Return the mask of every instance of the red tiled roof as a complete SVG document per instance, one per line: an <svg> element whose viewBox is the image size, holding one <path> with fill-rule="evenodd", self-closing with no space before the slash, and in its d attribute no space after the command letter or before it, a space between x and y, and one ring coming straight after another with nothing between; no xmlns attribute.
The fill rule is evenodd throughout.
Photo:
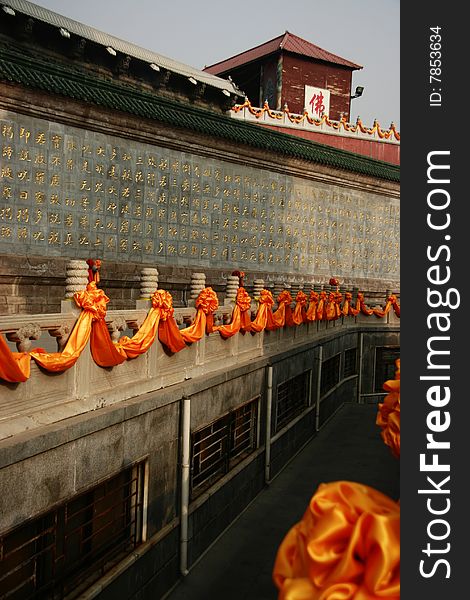
<svg viewBox="0 0 470 600"><path fill-rule="evenodd" d="M355 70L363 68L361 66L323 49L287 31L285 33L269 41L225 60L204 68L204 71L217 75L231 70L240 66L251 62L280 50L283 50L304 56L331 63L344 66Z"/></svg>

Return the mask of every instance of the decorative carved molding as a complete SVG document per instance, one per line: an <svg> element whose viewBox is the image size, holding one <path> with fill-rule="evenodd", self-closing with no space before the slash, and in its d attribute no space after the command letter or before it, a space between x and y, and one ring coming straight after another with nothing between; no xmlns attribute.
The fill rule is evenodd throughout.
<svg viewBox="0 0 470 600"><path fill-rule="evenodd" d="M63 324L58 327L54 329L49 329L49 334L53 337L55 337L57 342L58 352L62 352L66 344L71 332L71 328L65 324Z"/></svg>
<svg viewBox="0 0 470 600"><path fill-rule="evenodd" d="M42 331L40 325L36 323L29 323L24 325L14 332L7 333L6 335L8 340L16 343L17 348L19 352L28 352L31 348L32 344L32 340L38 340L41 336Z"/></svg>

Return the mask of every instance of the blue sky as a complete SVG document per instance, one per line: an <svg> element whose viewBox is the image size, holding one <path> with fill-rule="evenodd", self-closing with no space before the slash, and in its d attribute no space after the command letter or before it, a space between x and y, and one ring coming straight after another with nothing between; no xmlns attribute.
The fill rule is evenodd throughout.
<svg viewBox="0 0 470 600"><path fill-rule="evenodd" d="M220 1L214 0L174 0L170 2L158 0L136 0L132 2L120 0L37 0L35 3L106 32L197 68L217 62L275 37L287 30L334 53L364 66L362 70L354 72L353 86L362 85L365 89L363 97L352 101L351 121L360 115L364 124L371 126L375 117L384 128L394 121L399 127L399 39L399 0L297 0L293 2L274 0L268 2L241 0Z"/></svg>

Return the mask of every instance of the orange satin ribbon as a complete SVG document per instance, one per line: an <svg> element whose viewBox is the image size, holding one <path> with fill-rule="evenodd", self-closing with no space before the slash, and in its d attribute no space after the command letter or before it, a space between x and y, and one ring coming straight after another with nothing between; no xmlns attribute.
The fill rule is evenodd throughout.
<svg viewBox="0 0 470 600"><path fill-rule="evenodd" d="M396 364L397 369L395 375L395 379L386 381L383 386L384 391L389 392L382 403L378 405L379 411L377 415L376 424L382 429L381 436L385 444L389 446L394 456L400 458L400 359L397 359Z"/></svg>
<svg viewBox="0 0 470 600"><path fill-rule="evenodd" d="M362 292L358 292L357 297L357 301L360 307L360 311L365 315L368 316L372 316L370 315L374 314L374 310L369 308L365 303L364 300L364 295Z"/></svg>
<svg viewBox="0 0 470 600"><path fill-rule="evenodd" d="M202 290L196 300L197 313L194 322L187 328L180 330L180 333L184 341L188 343L192 343L201 339L205 333L211 333L213 330L213 314L218 307L218 299L216 294L210 286Z"/></svg>
<svg viewBox="0 0 470 600"><path fill-rule="evenodd" d="M292 325L292 313L289 305L292 303L292 296L286 289L279 294L277 301L278 301L278 308L273 314L272 310L268 311L267 318L266 329L270 331L278 329L287 324Z"/></svg>
<svg viewBox="0 0 470 600"><path fill-rule="evenodd" d="M352 306L352 296L351 292L346 292L345 294L345 298L342 309L342 314L345 316L355 316L360 312L360 308L359 307L355 308Z"/></svg>
<svg viewBox="0 0 470 600"><path fill-rule="evenodd" d="M400 600L400 505L369 486L346 481L339 481L320 485L312 498L302 519L289 531L279 547L273 571L273 579L279 590L278 600L377 600L381 599Z"/></svg>
<svg viewBox="0 0 470 600"><path fill-rule="evenodd" d="M92 322L103 319L106 314L106 305L110 299L104 294L103 290L98 289L95 281L88 283L86 289L81 292L74 293L74 299L77 305L83 309L68 339L64 350L60 353L50 353L34 350L30 352L31 357L42 367L49 371L56 372L61 372L73 366L76 362L89 340L92 328Z"/></svg>
<svg viewBox="0 0 470 600"><path fill-rule="evenodd" d="M160 309L160 319L158 327L158 337L161 343L172 353L176 353L187 347L186 344L179 330L174 317L173 299L169 292L162 290L157 290L152 297L152 307Z"/></svg>
<svg viewBox="0 0 470 600"><path fill-rule="evenodd" d="M295 325L299 325L307 321L306 311L307 297L305 293L301 289L296 296L296 304L293 315L293 322Z"/></svg>
<svg viewBox="0 0 470 600"><path fill-rule="evenodd" d="M30 375L30 366L31 356L26 352L12 352L8 346L2 335L0 335L0 379L13 383L22 382L26 381Z"/></svg>
<svg viewBox="0 0 470 600"><path fill-rule="evenodd" d="M327 296L326 291L321 291L319 295L319 299L317 304L316 315L317 320L327 320L326 317L326 308Z"/></svg>
<svg viewBox="0 0 470 600"><path fill-rule="evenodd" d="M316 320L317 318L317 306L319 298L319 294L316 292L312 290L310 293L309 300L309 306L307 310L306 316L307 320L312 322Z"/></svg>
<svg viewBox="0 0 470 600"><path fill-rule="evenodd" d="M250 329L253 333L257 333L265 329L267 325L268 321L268 315L271 314L272 316L272 307L274 303L273 297L271 291L266 289L262 289L258 300L259 304L257 313L255 319L251 323Z"/></svg>
<svg viewBox="0 0 470 600"><path fill-rule="evenodd" d="M251 324L250 317L248 312L251 306L251 299L244 287L238 287L236 298L236 303L233 310L230 324L214 327L213 330L219 332L224 339L231 337L240 331L243 325L245 331L251 331ZM242 322L242 314L243 315L243 321Z"/></svg>

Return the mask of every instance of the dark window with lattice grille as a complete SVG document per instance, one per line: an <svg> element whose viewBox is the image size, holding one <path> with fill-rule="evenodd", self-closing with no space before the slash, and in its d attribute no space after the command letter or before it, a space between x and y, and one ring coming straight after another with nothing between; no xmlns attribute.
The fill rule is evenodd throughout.
<svg viewBox="0 0 470 600"><path fill-rule="evenodd" d="M395 363L400 355L400 347L377 347L376 350L375 369L374 388L374 392L383 392L383 384L387 381L395 378L396 365Z"/></svg>
<svg viewBox="0 0 470 600"><path fill-rule="evenodd" d="M339 383L340 377L340 354L338 354L322 362L322 366L320 388L320 395L322 396L330 390Z"/></svg>
<svg viewBox="0 0 470 600"><path fill-rule="evenodd" d="M249 402L221 417L215 421L193 433L191 443L192 456L191 461L191 499L195 497L219 479L256 449L257 443L258 409L259 396Z"/></svg>
<svg viewBox="0 0 470 600"><path fill-rule="evenodd" d="M344 366L343 379L357 374L358 370L357 352L357 348L353 348L345 350L344 355Z"/></svg>
<svg viewBox="0 0 470 600"><path fill-rule="evenodd" d="M0 537L0 583L1 597L10 600L45 599L53 600L76 597L142 542L144 481L144 462L127 469L43 515L27 522Z"/></svg>
<svg viewBox="0 0 470 600"><path fill-rule="evenodd" d="M275 432L278 432L297 416L303 412L309 403L309 379L310 371L307 371L281 384L277 388L276 410L275 427Z"/></svg>

